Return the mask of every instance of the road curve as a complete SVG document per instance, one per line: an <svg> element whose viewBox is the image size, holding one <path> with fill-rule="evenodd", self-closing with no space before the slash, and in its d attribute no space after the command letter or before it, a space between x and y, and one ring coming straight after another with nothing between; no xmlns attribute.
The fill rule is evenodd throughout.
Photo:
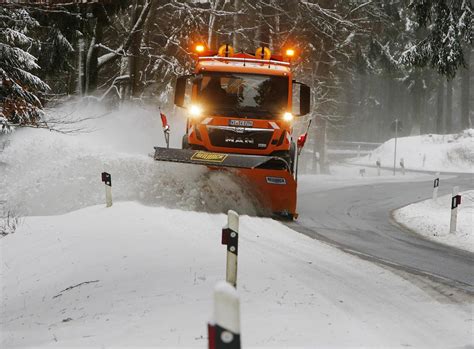
<svg viewBox="0 0 474 349"><path fill-rule="evenodd" d="M349 187L322 191L311 191L303 187L299 187L298 210L300 215L297 221L288 223L289 227L310 237L327 242L345 251L379 263L387 264L419 275L423 275L461 289L474 295L474 254L428 240L401 227L392 220L391 214L393 210L414 202L429 198L431 194L431 182L406 182ZM441 180L440 195L448 194L454 185L458 185L461 190L473 189L474 185L473 175L458 175L450 179Z"/></svg>

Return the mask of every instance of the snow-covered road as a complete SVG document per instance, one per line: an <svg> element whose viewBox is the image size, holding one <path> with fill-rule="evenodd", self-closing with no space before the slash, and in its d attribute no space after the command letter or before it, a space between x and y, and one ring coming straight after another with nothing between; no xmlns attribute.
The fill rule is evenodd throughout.
<svg viewBox="0 0 474 349"><path fill-rule="evenodd" d="M425 239L394 224L391 219L391 212L401 206L427 198L432 195L432 178L428 181L389 183L378 183L326 190L320 188L312 189L312 182L307 179L302 180L299 187L299 218L297 222L288 224L289 227L314 238L329 242L343 249L355 252L378 261L401 267L405 270L419 274L435 277L439 280L473 293L474 289L474 254L460 250ZM449 193L454 185L460 186L461 190L473 189L473 175L460 175L441 179L440 195Z"/></svg>

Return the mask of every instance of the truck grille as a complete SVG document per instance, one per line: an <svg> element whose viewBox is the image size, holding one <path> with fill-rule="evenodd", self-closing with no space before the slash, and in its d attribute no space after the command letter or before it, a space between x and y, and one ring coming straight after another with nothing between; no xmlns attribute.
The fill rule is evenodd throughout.
<svg viewBox="0 0 474 349"><path fill-rule="evenodd" d="M217 147L230 147L248 149L266 149L273 135L273 129L261 129L237 127L225 126L207 126L207 129L211 144Z"/></svg>

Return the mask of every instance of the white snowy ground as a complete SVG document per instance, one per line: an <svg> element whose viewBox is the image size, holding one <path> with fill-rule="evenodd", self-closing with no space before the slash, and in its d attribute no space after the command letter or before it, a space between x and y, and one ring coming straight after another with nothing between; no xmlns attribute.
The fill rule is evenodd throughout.
<svg viewBox="0 0 474 349"><path fill-rule="evenodd" d="M75 135L63 135L43 130L20 130L9 137L9 143L0 154L0 198L5 210L21 216L21 223L16 232L0 239L0 282L1 286L0 347L40 347L191 346L206 347L206 323L212 311L212 290L217 281L225 277L225 247L220 245L220 231L225 222L224 214L210 214L232 208L248 214L258 211L234 177L228 174L210 173L203 168L172 164L158 164L146 155L156 143L164 145L156 112L129 109L85 123L94 132ZM472 328L473 318L472 304L455 301L423 286L412 283L388 270L346 254L295 232L273 220L243 216L239 252L239 291L242 303L242 338L244 346L276 346L343 347L366 346L460 347L474 344ZM112 173L114 207L105 209L100 173L104 168ZM179 144L179 135L172 142Z"/></svg>
<svg viewBox="0 0 474 349"><path fill-rule="evenodd" d="M409 205L394 211L393 216L395 220L416 232L432 240L474 252L474 189L460 193L462 196L462 203L458 208L457 229L455 233L451 234L449 232L451 212L451 195L447 195L440 197L435 201L430 199Z"/></svg>
<svg viewBox="0 0 474 349"><path fill-rule="evenodd" d="M405 168L410 169L433 171L452 172L463 172L474 173L474 129L468 129L458 134L440 135L432 134L419 136L405 137L398 138L397 145L397 152L396 167L400 169L399 163L401 158L404 158ZM370 154L352 162L358 164L365 164L374 166L379 158L383 167L393 167L394 145L394 139L391 139L380 146Z"/></svg>
<svg viewBox="0 0 474 349"><path fill-rule="evenodd" d="M17 232L0 240L2 293L1 326L1 347L45 347L188 346L206 347L206 324L212 311L212 295L214 284L225 277L225 247L220 244L220 230L225 222L225 216L144 206L134 202L120 202L109 208L94 206L58 216L27 217ZM445 296L431 294L387 270L344 253L299 234L272 220L243 217L241 223L238 287L241 299L242 338L244 346L369 347L379 346L445 348L472 345L472 305L451 303Z"/></svg>

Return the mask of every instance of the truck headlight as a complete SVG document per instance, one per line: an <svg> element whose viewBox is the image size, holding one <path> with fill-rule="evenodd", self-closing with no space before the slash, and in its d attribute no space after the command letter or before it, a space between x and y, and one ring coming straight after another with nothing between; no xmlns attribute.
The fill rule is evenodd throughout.
<svg viewBox="0 0 474 349"><path fill-rule="evenodd" d="M285 121L289 121L293 120L294 117L292 113L288 112L286 112L283 114L283 118Z"/></svg>
<svg viewBox="0 0 474 349"><path fill-rule="evenodd" d="M201 106L197 105L191 105L189 109L189 112L192 117L198 117L202 115L203 110Z"/></svg>

